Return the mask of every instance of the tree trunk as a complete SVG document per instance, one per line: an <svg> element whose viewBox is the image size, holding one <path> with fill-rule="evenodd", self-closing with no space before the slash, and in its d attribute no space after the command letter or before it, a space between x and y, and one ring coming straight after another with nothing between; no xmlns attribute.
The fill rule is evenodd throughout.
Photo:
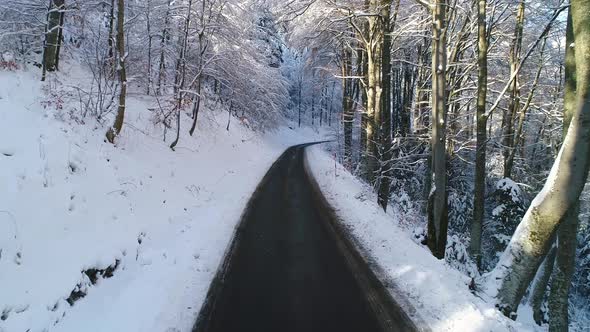
<svg viewBox="0 0 590 332"><path fill-rule="evenodd" d="M185 17L183 34L182 43L179 56L177 63L177 71L175 81L175 89L177 101L176 111L177 113L177 131L175 140L171 143L170 147L173 151L177 144L178 144L180 132L180 120L182 109L182 100L184 96L183 90L185 81L186 69L186 54L188 45L188 41L190 22L191 15L192 9L192 0L189 0L188 4L187 13L186 17Z"/></svg>
<svg viewBox="0 0 590 332"><path fill-rule="evenodd" d="M533 312L533 318L538 325L542 325L543 321L543 313L541 309L549 281L551 277L554 265L557 249L554 245L544 260L536 275L532 288L529 302Z"/></svg>
<svg viewBox="0 0 590 332"><path fill-rule="evenodd" d="M121 132L124 120L126 97L127 83L125 66L126 54L124 40L124 8L125 10L124 0L117 0L117 34L116 38L118 58L118 70L121 89L119 96L119 100L118 111L113 126L107 131L106 136L107 140L111 143L114 144L115 139Z"/></svg>
<svg viewBox="0 0 590 332"><path fill-rule="evenodd" d="M196 91L197 95L195 97L193 101L193 108L192 112L193 118L193 122L188 134L193 135L196 128L198 117L199 111L200 111L202 83L201 76L198 77L196 84Z"/></svg>
<svg viewBox="0 0 590 332"><path fill-rule="evenodd" d="M556 263L551 285L551 290L549 300L549 331L559 332L568 330L569 323L568 314L568 301L572 278L575 268L575 264L577 239L578 218L580 207L578 200L568 212L558 230L557 240L558 242ZM566 45L565 74L566 80L564 98L564 117L563 121L564 135L572 120L576 107L576 93L577 89L576 70L576 51L570 45L578 41L574 39L574 32L572 29L572 10L568 12L568 22L566 30ZM590 6L586 0L586 15L585 22L590 23L587 17ZM576 19L579 20L581 15L579 13ZM579 44L574 44L577 49ZM586 30L590 29L587 25Z"/></svg>
<svg viewBox="0 0 590 332"><path fill-rule="evenodd" d="M540 77L543 67L543 58L545 46L547 41L547 37L545 37L540 51L540 59L539 64L535 78L531 86L527 99L525 103L519 111L518 123L516 131L513 136L513 138L511 141L511 148L508 153L508 156L504 163L504 169L508 171L508 174L511 174L511 170L513 169L514 161L518 147L520 146L523 139L522 134L524 127L524 123L526 118L527 112L531 104L532 99L539 82Z"/></svg>
<svg viewBox="0 0 590 332"><path fill-rule="evenodd" d="M333 81L331 92L330 102L327 117L328 126L331 127L332 119L333 104L334 98L335 89L336 81Z"/></svg>
<svg viewBox="0 0 590 332"><path fill-rule="evenodd" d="M366 163L366 155L365 153L367 145L367 124L368 120L366 107L367 103L367 91L366 87L368 66L367 65L367 54L364 48L367 45L359 45L357 53L357 76L363 79L357 79L355 83L359 91L360 103L357 103L361 109L360 142L358 160L363 168ZM366 24L363 24L361 28L363 33L366 34Z"/></svg>
<svg viewBox="0 0 590 332"><path fill-rule="evenodd" d="M390 195L391 175L392 144L391 129L391 46L390 23L391 0L381 0L380 17L382 29L383 41L381 52L381 83L382 89L379 102L381 121L376 124L380 130L379 137L379 145L377 148L381 150L378 154L379 167L378 196L378 204L386 211Z"/></svg>
<svg viewBox="0 0 590 332"><path fill-rule="evenodd" d="M61 48L63 40L63 31L65 16L65 12L61 10L60 15L60 20L59 27L60 25L59 32L57 42L55 65L55 69L59 71L59 65ZM65 4L63 7L64 11L65 9Z"/></svg>
<svg viewBox="0 0 590 332"><path fill-rule="evenodd" d="M166 66L165 61L165 49L168 38L169 20L170 12L170 8L173 0L168 1L167 9L165 15L164 22L164 26L160 43L160 54L158 74L158 82L156 94L161 96L161 90L164 83Z"/></svg>
<svg viewBox="0 0 590 332"><path fill-rule="evenodd" d="M447 0L436 0L433 6L432 14L433 18L432 39L432 131L431 139L433 183L433 187L430 193L428 211L428 233L427 244L434 256L438 258L444 258L446 246L448 222L447 205L447 197L446 150L445 146L446 138L445 128L446 112L447 108L446 101L446 63L447 59L446 44L446 22Z"/></svg>
<svg viewBox="0 0 590 332"><path fill-rule="evenodd" d="M111 0L110 10L109 23L108 45L108 57L112 62L115 56L114 53L115 44L114 39L114 33L115 7L115 0Z"/></svg>
<svg viewBox="0 0 590 332"><path fill-rule="evenodd" d="M540 264L547 253L551 244L551 239L560 225L567 221L567 213L576 207L587 178L590 161L590 57L590 18L587 14L590 10L590 0L571 0L572 28L575 43L568 44L575 47L576 98L573 116L559 153L543 189L532 202L496 267L487 277L491 280L499 280L497 288L488 283L488 293L495 293L500 309L507 315L514 317L519 303ZM566 76L566 81L572 78Z"/></svg>
<svg viewBox="0 0 590 332"><path fill-rule="evenodd" d="M354 115L353 111L352 80L350 77L352 69L351 66L351 51L345 48L342 53L342 98L342 116L344 136L344 165L350 170L352 170L352 138Z"/></svg>
<svg viewBox="0 0 590 332"><path fill-rule="evenodd" d="M205 19L205 0L202 0L202 6L200 15L200 31L198 35L198 43L199 47L197 72L196 91L197 95L194 101L195 105L193 107L193 122L189 131L189 133L192 137L196 128L200 106L202 99L201 95L204 65L204 57L207 50L208 43L205 39L205 28L206 24Z"/></svg>
<svg viewBox="0 0 590 332"><path fill-rule="evenodd" d="M481 269L481 240L484 217L485 189L486 177L486 155L487 133L486 99L487 97L487 64L488 42L486 26L486 12L487 0L478 0L478 84L477 99L476 122L476 159L475 164L473 220L471 226L471 234L470 251L478 268Z"/></svg>
<svg viewBox="0 0 590 332"><path fill-rule="evenodd" d="M579 209L579 201L568 212L558 230L558 241L557 256L555 260L554 272L551 283L551 289L549 299L549 332L557 332L568 331L569 322L568 311L569 295L572 279L575 269L575 264L577 240L578 219Z"/></svg>
<svg viewBox="0 0 590 332"><path fill-rule="evenodd" d="M510 86L509 107L503 112L502 127L502 137L504 164L504 178L511 178L512 164L510 161L510 154L514 146L514 121L515 115L519 112L520 104L520 92L519 75L517 74ZM516 24L509 57L510 65L510 76L511 78L518 69L521 57L522 39L524 23L525 7L525 0L520 0L517 10L516 19Z"/></svg>
<svg viewBox="0 0 590 332"><path fill-rule="evenodd" d="M379 156L378 145L379 127L382 115L380 107L381 93L381 70L380 65L382 54L382 42L383 32L381 26L382 25L376 13L379 7L379 0L370 0L370 11L376 14L368 17L368 30L369 36L366 47L367 74L367 95L366 112L367 116L366 127L366 144L365 157L366 159L365 172L366 179L372 184L375 179L375 175L379 169L378 164Z"/></svg>
<svg viewBox="0 0 590 332"><path fill-rule="evenodd" d="M65 7L65 0L50 0L49 5L47 19L47 28L45 34L43 58L43 68L44 72L42 78L43 82L45 79L45 71L52 72L57 70L59 40L61 33L61 23L63 20L63 11Z"/></svg>
<svg viewBox="0 0 590 332"><path fill-rule="evenodd" d="M150 15L150 11L152 7L151 0L147 0L146 13L146 25L148 37L148 52L147 59L148 57L147 72L147 76L148 80L147 85L146 94L150 96L150 92L152 81L152 39L151 28Z"/></svg>
<svg viewBox="0 0 590 332"><path fill-rule="evenodd" d="M300 73L298 84L298 127L301 127L302 105L302 99L301 101L302 95L302 78Z"/></svg>

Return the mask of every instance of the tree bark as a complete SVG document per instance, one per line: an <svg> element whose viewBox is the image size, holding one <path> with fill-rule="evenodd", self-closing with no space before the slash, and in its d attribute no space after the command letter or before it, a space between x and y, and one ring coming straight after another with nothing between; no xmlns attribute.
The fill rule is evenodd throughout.
<svg viewBox="0 0 590 332"><path fill-rule="evenodd" d="M152 7L151 0L147 0L146 11L146 25L148 37L148 52L147 56L148 60L147 69L147 79L148 77L146 93L149 96L152 82L152 40L150 16L150 11Z"/></svg>
<svg viewBox="0 0 590 332"><path fill-rule="evenodd" d="M478 82L477 99L476 122L476 157L475 164L473 220L471 226L471 233L470 252L478 268L481 269L481 240L484 218L486 170L487 122L486 109L487 87L487 63L488 43L486 21L486 12L487 0L478 0Z"/></svg>
<svg viewBox="0 0 590 332"><path fill-rule="evenodd" d="M182 100L184 96L183 89L184 89L186 70L186 55L188 44L190 21L192 9L192 0L189 0L187 10L187 14L185 18L182 42L179 57L177 61L177 69L175 81L175 89L177 102L176 109L177 131L175 140L171 143L170 148L174 150L179 141L181 120L180 122L182 107Z"/></svg>
<svg viewBox="0 0 590 332"><path fill-rule="evenodd" d="M173 0L168 1L167 9L165 15L164 22L164 26L160 43L160 54L158 74L158 81L156 93L157 95L161 95L161 90L164 83L166 66L165 61L165 49L168 38L169 20L170 12L170 8Z"/></svg>
<svg viewBox="0 0 590 332"><path fill-rule="evenodd" d="M533 312L533 318L538 325L542 325L543 321L543 313L541 309L548 285L552 275L557 249L554 245L545 258L536 275L535 280L532 286L531 294L529 302Z"/></svg>
<svg viewBox="0 0 590 332"><path fill-rule="evenodd" d="M447 201L446 147L446 113L447 109L446 100L446 63L447 59L446 42L446 13L448 4L446 0L436 0L432 9L433 26L432 31L432 126L431 144L433 181L433 186L430 193L428 211L428 229L427 244L434 256L440 259L444 258L446 246L448 222Z"/></svg>
<svg viewBox="0 0 590 332"><path fill-rule="evenodd" d="M543 189L534 199L496 267L487 277L491 280L498 280L497 289L487 289L488 293L496 293L499 308L507 315L514 317L519 303L540 264L549 250L551 239L559 227L567 218L567 214L578 205L579 197L585 184L590 166L590 18L587 14L590 10L590 0L572 0L570 9L572 17L571 21L574 41L569 47L575 47L576 98L573 116L562 146Z"/></svg>
<svg viewBox="0 0 590 332"><path fill-rule="evenodd" d="M383 39L381 51L381 84L382 90L380 95L379 106L381 119L377 118L378 122L377 125L380 131L379 136L379 144L378 149L381 150L378 154L379 168L378 195L378 204L386 211L390 195L391 177L392 142L391 129L391 31L390 22L391 0L381 0L379 17L381 21ZM397 4L399 5L399 0L397 0Z"/></svg>
<svg viewBox="0 0 590 332"><path fill-rule="evenodd" d="M502 137L504 164L504 178L510 178L512 170L512 163L510 163L510 154L514 146L514 121L515 115L519 112L520 104L520 90L519 75L517 74L510 86L510 96L508 108L503 112L502 127ZM515 29L509 57L510 65L510 77L512 77L518 69L521 56L523 29L524 25L525 7L525 0L520 0L519 4L517 8Z"/></svg>
<svg viewBox="0 0 590 332"><path fill-rule="evenodd" d="M352 170L352 138L354 115L353 111L352 80L351 76L352 66L351 60L352 52L345 48L342 53L342 63L341 67L342 77L342 116L344 136L344 165L350 170Z"/></svg>
<svg viewBox="0 0 590 332"><path fill-rule="evenodd" d="M111 0L110 9L109 23L108 46L108 58L113 61L115 51L114 48L115 48L114 43L115 45L114 38L114 34L115 6L115 0Z"/></svg>
<svg viewBox="0 0 590 332"><path fill-rule="evenodd" d="M65 3L62 9L63 9L60 13L59 31L58 35L56 51L55 62L55 69L59 71L59 65L61 48L63 40L63 31L65 16L65 11L64 13L65 7Z"/></svg>
<svg viewBox="0 0 590 332"><path fill-rule="evenodd" d="M192 137L196 128L200 106L202 99L201 95L203 75L204 65L204 60L205 52L207 51L208 43L205 39L205 30L206 26L205 17L205 0L200 1L202 4L200 20L200 31L198 35L198 43L199 47L197 72L196 87L196 96L194 100L193 111L193 122L189 131L189 133Z"/></svg>
<svg viewBox="0 0 590 332"><path fill-rule="evenodd" d="M124 8L125 10L124 0L117 0L117 34L116 38L118 58L118 69L120 85L119 103L116 117L113 126L107 131L106 136L107 140L111 143L114 144L116 138L121 132L124 120L126 99L127 82L125 65L126 55L124 39Z"/></svg>
<svg viewBox="0 0 590 332"><path fill-rule="evenodd" d="M578 217L580 208L579 200L574 205L568 212L565 217L557 232L557 239L558 243L556 263L551 285L551 290L549 298L549 331L559 332L568 330L569 323L568 310L568 303L572 277L575 269L575 264L577 240ZM577 89L576 70L576 53L574 48L570 46L574 42L574 33L572 23L572 13L571 9L568 13L566 32L565 84L564 99L564 117L563 121L564 135L572 120L576 106L576 93ZM587 10L589 10L590 6L587 4ZM590 19L585 21L590 23ZM587 25L585 29L590 29ZM586 0L586 4L590 2Z"/></svg>
<svg viewBox="0 0 590 332"><path fill-rule="evenodd" d="M382 23L379 17L380 0L369 0L369 10L372 15L368 16L368 36L365 47L367 66L367 81L366 92L367 96L366 109L367 118L365 132L366 130L365 171L366 179L372 184L376 178L376 174L379 169L378 163L379 159L378 150L381 118L382 116L380 106L382 88L381 85L381 78L382 42L383 36Z"/></svg>
<svg viewBox="0 0 590 332"><path fill-rule="evenodd" d="M47 19L47 26L45 34L43 58L43 71L42 81L45 81L45 72L52 72L57 70L59 41L61 34L61 22L63 22L63 11L65 7L65 0L50 0L49 3Z"/></svg>

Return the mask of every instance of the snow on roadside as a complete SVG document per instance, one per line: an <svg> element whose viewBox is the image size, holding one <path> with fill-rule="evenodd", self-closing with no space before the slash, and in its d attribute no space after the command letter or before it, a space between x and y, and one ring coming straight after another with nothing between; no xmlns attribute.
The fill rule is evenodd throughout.
<svg viewBox="0 0 590 332"><path fill-rule="evenodd" d="M162 140L160 129L154 127L146 110L155 101L146 97L129 97L124 131L116 147L104 142L104 127L88 124L70 124L66 112L72 105L55 103L55 95L49 104L37 73L23 72L0 72L0 234L0 331L189 331L247 200L268 168L287 146L300 142L312 132L302 134L286 128L261 137L234 121L229 132L225 130L226 113L204 112L195 137L182 136L176 152L172 152ZM105 268L117 266L111 278L93 278L81 271ZM72 67L61 75L70 81L83 80L83 71ZM71 304L67 302L77 290L87 294Z"/></svg>
<svg viewBox="0 0 590 332"><path fill-rule="evenodd" d="M368 259L376 264L380 270L384 272L386 279L394 282L396 287L389 288L394 298L401 292L430 328L434 331L470 331L474 332L495 331L534 331L534 327L509 320L491 305L473 295L468 288L470 281L467 277L449 266L444 262L433 257L428 250L412 241L407 233L398 226L403 217L395 207L389 208L395 212L386 214L376 203L376 198L364 184L348 172L317 145L307 149L306 157L312 173L330 204L334 207L344 226L363 247L361 251L369 255Z"/></svg>

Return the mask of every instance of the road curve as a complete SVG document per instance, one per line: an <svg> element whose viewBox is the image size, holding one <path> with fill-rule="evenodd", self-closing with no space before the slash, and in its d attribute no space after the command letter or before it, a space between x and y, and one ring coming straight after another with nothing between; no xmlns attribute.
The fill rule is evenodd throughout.
<svg viewBox="0 0 590 332"><path fill-rule="evenodd" d="M414 324L395 302L342 232L330 209L314 181L306 171L304 163L304 145L288 148L273 165L259 185L244 213L223 262L212 283L193 329L194 332L226 332L241 331L264 332L305 332L309 331L328 332L416 331Z"/></svg>

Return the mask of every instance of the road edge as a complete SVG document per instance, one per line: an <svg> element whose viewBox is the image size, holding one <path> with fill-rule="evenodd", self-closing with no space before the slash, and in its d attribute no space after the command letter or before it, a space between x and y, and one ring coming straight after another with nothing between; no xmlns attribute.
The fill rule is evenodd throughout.
<svg viewBox="0 0 590 332"><path fill-rule="evenodd" d="M232 234L229 242L224 252L220 263L210 284L204 300L197 314L195 321L191 330L193 332L206 332L210 322L211 314L214 310L216 305L216 295L221 292L224 286L225 277L230 270L230 266L234 255L237 251L241 237L240 234L245 226L244 221L248 219L248 216L251 212L252 206L259 195L260 191L268 181L273 171L286 155L299 146L299 145L286 148L284 152L278 157L268 169L252 193L241 214Z"/></svg>
<svg viewBox="0 0 590 332"><path fill-rule="evenodd" d="M307 146L303 146L303 161L305 174L312 188L316 201L325 208L325 218L328 222L328 228L333 234L342 252L345 256L349 264L361 286L369 295L369 300L376 314L382 317L383 322L402 320L406 326L410 326L414 331L427 332L433 331L393 280L387 276L383 269L372 256L369 250L364 246L362 242L347 230L342 221L343 219L327 200L321 188L313 175L309 163ZM396 331L391 324L383 327L388 331Z"/></svg>

